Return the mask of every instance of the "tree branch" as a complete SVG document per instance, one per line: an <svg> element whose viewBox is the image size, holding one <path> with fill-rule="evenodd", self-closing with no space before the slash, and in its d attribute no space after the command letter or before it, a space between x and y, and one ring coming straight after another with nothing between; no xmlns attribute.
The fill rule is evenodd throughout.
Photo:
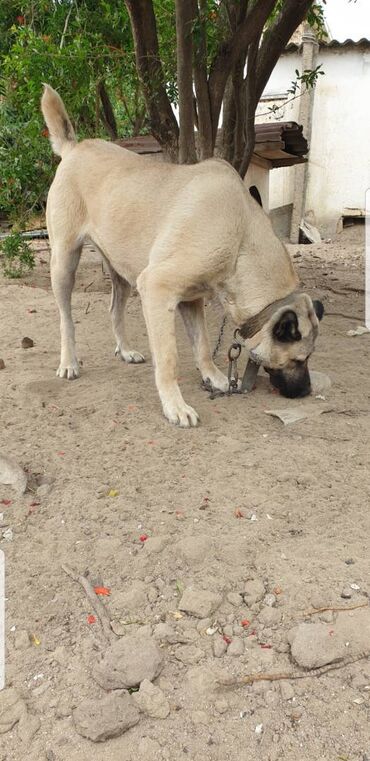
<svg viewBox="0 0 370 761"><path fill-rule="evenodd" d="M205 17L207 9L206 0L199 0L199 9L197 0L193 0L195 24L197 33L194 36L194 82L197 101L198 133L198 140L199 156L201 160L209 158L213 155L212 130L211 111L207 75L207 43L206 36Z"/></svg>
<svg viewBox="0 0 370 761"><path fill-rule="evenodd" d="M102 118L107 131L110 136L112 140L116 140L118 136L117 130L117 126L111 102L105 85L104 80L100 80L97 85L97 88L101 103L102 109Z"/></svg>
<svg viewBox="0 0 370 761"><path fill-rule="evenodd" d="M272 27L265 34L260 49L258 57L256 73L256 103L259 100L274 68L281 54L294 32L302 22L306 16L309 9L313 4L313 0L285 0L282 10Z"/></svg>
<svg viewBox="0 0 370 761"><path fill-rule="evenodd" d="M253 40L261 35L264 26L277 0L257 0L246 15L239 20L235 31L227 41L223 42L212 64L209 79L209 87L211 107L213 138L215 142L221 105L227 80L235 63Z"/></svg>
<svg viewBox="0 0 370 761"><path fill-rule="evenodd" d="M247 70L245 85L245 91L246 95L245 100L245 143L243 156L240 164L237 168L243 180L247 170L252 157L255 143L255 112L257 104L256 91L256 67L258 56L260 37L257 37L250 46L248 53Z"/></svg>
<svg viewBox="0 0 370 761"><path fill-rule="evenodd" d="M160 58L156 22L152 0L124 0L130 17L134 41L136 63L147 108L153 135L173 160L177 158L179 129L166 91L164 73Z"/></svg>
<svg viewBox="0 0 370 761"><path fill-rule="evenodd" d="M196 157L194 129L193 92L192 69L192 55L193 49L192 32L194 4L192 0L175 0L176 20L177 55L177 79L179 99L179 124L180 128L179 141L179 163L191 164L196 162Z"/></svg>

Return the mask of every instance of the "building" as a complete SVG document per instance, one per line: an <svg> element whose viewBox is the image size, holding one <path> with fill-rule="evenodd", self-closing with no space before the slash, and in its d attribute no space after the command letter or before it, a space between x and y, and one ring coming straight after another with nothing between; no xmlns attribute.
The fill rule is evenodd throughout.
<svg viewBox="0 0 370 761"><path fill-rule="evenodd" d="M317 227L323 237L338 231L348 218L365 217L365 192L370 186L370 142L369 138L370 110L370 40L362 39L356 43L352 40L318 42L311 30L305 29L302 35L290 43L276 65L258 107L256 123L282 123L290 120L301 124L309 144L308 162L304 165L283 169L279 168L270 173L268 205L272 216L279 218L293 241L297 241L300 223L303 218ZM295 70L313 69L320 64L324 75L319 77L315 88L295 97L287 92L296 78Z"/></svg>

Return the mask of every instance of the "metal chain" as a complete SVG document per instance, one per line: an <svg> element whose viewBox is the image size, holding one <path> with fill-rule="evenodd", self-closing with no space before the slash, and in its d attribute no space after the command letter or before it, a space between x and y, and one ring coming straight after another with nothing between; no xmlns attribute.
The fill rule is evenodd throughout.
<svg viewBox="0 0 370 761"><path fill-rule="evenodd" d="M223 336L227 321L227 316L226 314L223 318L220 329L218 338L214 349L212 355L212 356L213 361L216 357L220 349L222 342Z"/></svg>

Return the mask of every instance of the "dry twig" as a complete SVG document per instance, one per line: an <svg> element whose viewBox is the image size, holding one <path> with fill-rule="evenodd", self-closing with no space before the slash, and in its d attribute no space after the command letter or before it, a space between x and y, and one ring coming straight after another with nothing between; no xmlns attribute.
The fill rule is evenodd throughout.
<svg viewBox="0 0 370 761"><path fill-rule="evenodd" d="M369 657L369 652L350 659L346 659L339 663L332 664L318 668L305 672L277 673L263 673L253 674L238 678L227 677L218 679L218 683L223 686L229 687L249 685L259 681L273 681L292 680L323 676L331 671L340 669Z"/></svg>
<svg viewBox="0 0 370 761"><path fill-rule="evenodd" d="M105 608L96 594L91 584L85 576L79 575L66 565L62 565L63 571L74 581L80 584L83 588L95 611L100 621L106 639L110 642L116 639L116 636L112 630L110 625L110 621Z"/></svg>
<svg viewBox="0 0 370 761"><path fill-rule="evenodd" d="M349 611L361 608L368 607L368 602L364 602L364 603L348 606L335 607L335 606L316 608L302 612L304 616L308 616L328 611L336 612L345 611Z"/></svg>

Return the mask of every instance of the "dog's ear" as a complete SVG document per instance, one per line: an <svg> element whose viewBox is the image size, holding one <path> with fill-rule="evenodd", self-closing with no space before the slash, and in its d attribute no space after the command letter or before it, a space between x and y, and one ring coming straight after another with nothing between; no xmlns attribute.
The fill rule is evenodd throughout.
<svg viewBox="0 0 370 761"><path fill-rule="evenodd" d="M274 338L281 342L292 342L301 340L301 334L298 328L298 321L296 313L292 310L286 310L281 316L274 326L273 333Z"/></svg>
<svg viewBox="0 0 370 761"><path fill-rule="evenodd" d="M324 307L321 301L317 300L313 300L313 304L314 310L319 321L321 321L324 314Z"/></svg>

